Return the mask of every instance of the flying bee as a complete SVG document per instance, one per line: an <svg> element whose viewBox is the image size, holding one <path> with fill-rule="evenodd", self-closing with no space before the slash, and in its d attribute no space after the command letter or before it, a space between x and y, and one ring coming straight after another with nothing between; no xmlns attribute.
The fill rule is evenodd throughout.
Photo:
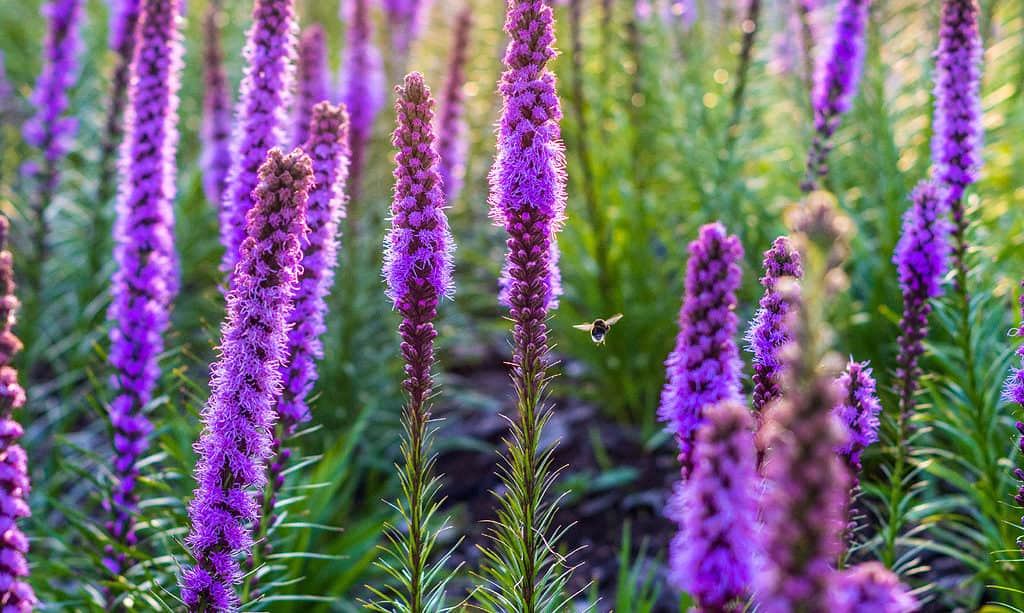
<svg viewBox="0 0 1024 613"><path fill-rule="evenodd" d="M606 319L599 318L590 323L576 325L572 326L577 329L589 332L591 339L595 344L600 345L604 344L606 336L612 325L618 322L624 315L620 313L612 316Z"/></svg>

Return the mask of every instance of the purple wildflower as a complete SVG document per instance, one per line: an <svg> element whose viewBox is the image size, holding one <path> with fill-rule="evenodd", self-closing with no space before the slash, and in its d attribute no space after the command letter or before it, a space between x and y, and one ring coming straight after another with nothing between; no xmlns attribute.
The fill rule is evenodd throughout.
<svg viewBox="0 0 1024 613"><path fill-rule="evenodd" d="M451 203L457 199L461 190L465 172L466 154L466 128L464 116L464 96L463 89L466 79L465 69L468 57L468 50L472 20L471 5L466 5L457 15L453 30L453 43L448 65L448 73L440 104L441 113L438 124L438 153L440 157L440 164L439 168L446 202Z"/></svg>
<svg viewBox="0 0 1024 613"><path fill-rule="evenodd" d="M1003 396L1004 400L1015 403L1024 409L1024 344L1016 349L1016 354L1022 361L1022 368L1014 368L1004 384ZM1020 483L1018 491L1014 498L1018 506L1024 507L1024 469L1017 467L1014 471L1014 476ZM1024 455L1024 422L1016 421L1016 427L1020 436L1018 444L1020 454ZM1019 337L1024 335L1024 329L1019 327L1012 330L1009 335ZM1022 291L1019 301L1023 321L1024 319L1024 291ZM1018 538L1018 546L1024 553L1024 538ZM1024 290L1024 281L1021 286ZM1024 518L1022 518L1022 524L1024 524Z"/></svg>
<svg viewBox="0 0 1024 613"><path fill-rule="evenodd" d="M855 484L861 468L861 455L866 448L878 440L879 418L881 405L876 393L876 383L867 362L856 362L851 360L836 381L840 390L840 401L833 409L835 416L845 425L848 435L845 442L836 450L844 459Z"/></svg>
<svg viewBox="0 0 1024 613"><path fill-rule="evenodd" d="M690 479L676 488L674 507L680 528L670 547L670 580L696 599L701 611L731 613L744 612L754 572L754 559L758 549L756 486L758 482L752 418L745 405L732 399L706 407L706 420L697 430L694 449L694 469Z"/></svg>
<svg viewBox="0 0 1024 613"><path fill-rule="evenodd" d="M920 373L918 362L924 351L923 341L927 334L928 317L932 307L930 301L942 293L942 279L947 270L948 240L952 225L945 220L946 206L945 191L932 182L921 181L911 195L912 205L904 215L902 233L896 248L893 260L897 267L904 308L900 323L899 351L897 357L898 398L901 420L905 422L910 418L913 408L913 398L917 390Z"/></svg>
<svg viewBox="0 0 1024 613"><path fill-rule="evenodd" d="M342 99L350 115L350 138L351 158L349 178L350 201L353 206L358 204L367 146L376 117L385 104L384 78L381 55L372 40L373 26L371 19L369 0L343 0L344 16L348 29L342 63Z"/></svg>
<svg viewBox="0 0 1024 613"><path fill-rule="evenodd" d="M691 457L695 430L703 420L703 410L710 405L726 400L740 400L740 361L734 339L737 325L735 293L739 285L741 272L738 264L743 254L742 245L736 236L728 235L724 226L718 222L701 227L698 239L690 243L684 296L679 318L679 330L675 347L666 360L667 380L661 395L658 417L676 437L680 447L680 458L684 480L693 466Z"/></svg>
<svg viewBox="0 0 1024 613"><path fill-rule="evenodd" d="M327 309L326 299L333 285L339 245L339 223L345 212L344 189L348 171L348 117L344 107L322 102L313 107L308 139L303 148L311 157L314 176L314 186L309 193L306 217L309 230L308 241L303 250L302 271L294 298L294 309L289 320L288 345L289 360L282 366L281 375L283 386L279 410L285 430L289 431L297 424L311 418L307 402L317 378L316 361L324 356L320 338L326 330L325 318Z"/></svg>
<svg viewBox="0 0 1024 613"><path fill-rule="evenodd" d="M253 193L258 181L258 170L264 162L268 149L285 143L286 111L293 78L293 60L295 41L293 0L256 0L253 11L253 24L249 31L243 54L248 63L241 83L232 142L232 157L227 186L220 214L221 240L225 249L220 270L228 274L234 270L240 247L246 235L246 214L254 204Z"/></svg>
<svg viewBox="0 0 1024 613"><path fill-rule="evenodd" d="M819 180L828 173L827 158L832 146L830 141L839 125L841 116L849 110L860 80L865 51L865 30L871 0L842 0L837 8L831 44L818 68L813 96L813 104L815 120L815 137L808 154L806 174L800 188L806 193L818 188Z"/></svg>
<svg viewBox="0 0 1024 613"><path fill-rule="evenodd" d="M205 82L201 139L202 143L201 164L204 191L207 199L218 207L222 205L231 163L231 126L230 101L222 47L220 21L223 13L221 0L212 0L207 6L204 22L203 73Z"/></svg>
<svg viewBox="0 0 1024 613"><path fill-rule="evenodd" d="M946 195L946 204L952 211L955 224L954 235L956 246L954 258L958 270L965 272L963 258L966 252L965 232L967 227L962 200L965 189L976 181L981 163L982 138L980 89L982 45L978 21L979 10L977 0L943 0L939 45L936 55L936 68L934 134L932 144L932 159L934 166L934 178L949 189Z"/></svg>
<svg viewBox="0 0 1024 613"><path fill-rule="evenodd" d="M878 562L863 562L835 575L832 593L832 602L828 610L834 613L857 613L861 612L882 613L912 613L918 610L920 605L910 593L907 587L900 582L897 575Z"/></svg>
<svg viewBox="0 0 1024 613"><path fill-rule="evenodd" d="M10 224L6 217L0 216L0 535L0 578L0 601L5 612L30 612L38 601L27 580L30 569L25 558L29 547L28 539L17 524L18 519L30 516L30 509L26 499L30 489L26 452L17 443L23 432L22 426L12 418L13 411L24 406L26 399L25 390L18 384L18 373L11 365L12 358L23 346L12 330L19 302L16 298L12 254L5 248Z"/></svg>
<svg viewBox="0 0 1024 613"><path fill-rule="evenodd" d="M786 323L791 307L777 287L781 278L788 277L799 280L803 274L799 253L795 250L787 237L779 237L765 254L763 262L764 275L760 282L765 291L745 339L748 343L748 350L753 353L753 408L759 420L764 409L782 394L781 383L783 362L779 351L792 340Z"/></svg>
<svg viewBox="0 0 1024 613"><path fill-rule="evenodd" d="M383 0L383 4L388 20L392 46L396 57L403 62L408 56L412 44L419 34L428 4L428 0Z"/></svg>
<svg viewBox="0 0 1024 613"><path fill-rule="evenodd" d="M307 142L314 105L329 99L328 70L325 45L325 37L323 29L319 24L312 24L303 31L298 45L298 68L297 72L298 90L293 111L294 134L292 141L298 147Z"/></svg>
<svg viewBox="0 0 1024 613"><path fill-rule="evenodd" d="M42 164L27 163L24 170L34 184L34 199L30 204L36 226L33 241L38 250L37 260L41 265L48 257L48 240L49 228L46 211L57 190L59 183L59 163L66 153L77 127L75 118L65 117L69 104L69 91L75 81L79 63L82 0L54 0L42 7L42 12L49 22L43 53L43 66L31 98L35 113L23 126L23 135L26 142L42 153ZM33 279L33 294L37 295L41 279L37 274Z"/></svg>
<svg viewBox="0 0 1024 613"><path fill-rule="evenodd" d="M254 206L247 215L247 237L242 245L232 287L227 296L226 319L222 329L221 359L212 366L210 398L202 414L205 429L195 447L199 457L195 471L197 487L189 508L191 530L186 542L197 562L181 576L182 599L189 611L232 611L239 605L233 585L242 579L238 557L251 552L254 545L250 527L257 518L259 497L266 482L265 462L271 453L271 434L277 418L272 406L280 387L280 366L286 357L287 321L292 308L291 299L300 274L301 244L306 234L306 200L314 176L309 157L297 149L286 156L274 147L260 168Z"/></svg>
<svg viewBox="0 0 1024 613"><path fill-rule="evenodd" d="M115 540L129 547L136 545L132 515L137 502L135 483L138 476L137 459L147 450L153 426L142 412L151 400L160 372L157 360L164 347L162 335L169 322L169 310L177 290L174 239L175 158L178 144L178 96L183 50L178 28L179 0L143 0L126 115L126 136L122 147L120 164L122 179L114 231L116 271L110 284L113 298L107 318L113 323L109 361L115 372L110 381L116 394L110 406L115 452L114 472L118 479L112 497L113 519L107 526ZM105 563L114 575L124 570L125 556L108 549Z"/></svg>
<svg viewBox="0 0 1024 613"><path fill-rule="evenodd" d="M110 47L115 53L116 61L111 83L109 107L107 111L105 127L101 144L100 163L99 196L103 204L110 196L108 186L112 183L114 171L112 160L123 135L124 123L122 118L130 84L130 70L136 42L136 30L141 8L141 0L116 0L111 4Z"/></svg>

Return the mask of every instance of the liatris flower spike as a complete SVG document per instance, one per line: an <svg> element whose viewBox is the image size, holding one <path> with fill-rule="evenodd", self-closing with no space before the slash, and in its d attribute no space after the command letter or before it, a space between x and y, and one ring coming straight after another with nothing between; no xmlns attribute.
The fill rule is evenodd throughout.
<svg viewBox="0 0 1024 613"><path fill-rule="evenodd" d="M936 54L935 83L935 104L932 149L932 161L934 165L934 179L948 188L945 197L946 206L953 212L955 245L954 258L956 267L961 276L965 275L966 233L967 225L963 205L963 195L966 188L977 180L980 165L983 131L980 92L982 45L978 22L979 8L977 0L943 0L939 44Z"/></svg>
<svg viewBox="0 0 1024 613"><path fill-rule="evenodd" d="M452 293L452 240L444 210L445 206L432 127L433 99L420 74L411 72L397 90L397 125L392 141L397 150L392 225L386 240L384 274L388 287L388 296L402 317L400 327L402 355L405 363L405 378L402 384L409 398L404 414L403 464L400 475L405 496L399 503L405 526L390 533L392 560L381 562L381 566L399 581L399 586L374 592L383 600L370 606L380 612L407 611L411 613L444 609L445 573L430 560L439 533L429 524L438 507L431 449L429 398L433 386L434 340L437 334L433 323L439 301Z"/></svg>
<svg viewBox="0 0 1024 613"><path fill-rule="evenodd" d="M350 137L351 159L349 181L350 208L356 207L361 193L362 172L365 162L367 145L377 116L385 103L385 90L382 58L372 39L373 30L369 0L342 0L343 15L347 28L344 51L341 64L342 76L341 98L347 109L350 117Z"/></svg>
<svg viewBox="0 0 1024 613"><path fill-rule="evenodd" d="M249 30L243 54L248 63L241 84L236 109L228 184L220 212L221 241L225 249L220 268L227 275L235 269L240 247L246 235L246 215L254 204L253 193L258 181L258 170L265 161L268 149L285 143L285 129L289 98L293 79L293 61L295 42L294 0L256 0L253 11L253 24Z"/></svg>
<svg viewBox="0 0 1024 613"><path fill-rule="evenodd" d="M135 33L141 9L142 0L114 0L111 4L110 47L116 54L116 62L110 85L110 93L106 118L100 149L100 176L98 182L98 201L101 206L105 204L110 196L109 192L114 173L112 160L121 140L124 124L122 117L127 99L130 82L130 70L133 59L136 40Z"/></svg>
<svg viewBox="0 0 1024 613"><path fill-rule="evenodd" d="M1022 367L1014 368L1005 383L1003 393L1004 400L1016 403L1019 407L1024 408L1024 344L1016 349L1016 356L1022 360ZM1014 475L1019 483L1019 488L1014 500L1019 507L1024 507L1024 468L1019 467L1023 464L1020 457L1017 457L1018 466L1014 471ZM1019 435L1019 455L1024 457L1024 421L1017 420L1016 425ZM1024 321L1024 282L1021 283L1022 293L1019 299L1022 321ZM1024 328L1017 327L1011 331L1011 336L1024 336ZM1024 537L1018 537L1017 545L1024 553ZM1021 519L1022 525L1024 525L1024 518Z"/></svg>
<svg viewBox="0 0 1024 613"><path fill-rule="evenodd" d="M329 82L324 30L319 24L312 24L303 31L298 48L297 93L293 111L294 134L292 141L295 146L301 146L307 141L313 113L313 107L319 103L329 99Z"/></svg>
<svg viewBox="0 0 1024 613"><path fill-rule="evenodd" d="M834 408L834 413L847 428L847 441L836 450L844 459L855 484L861 469L861 457L865 448L878 441L879 417L881 405L876 393L876 383L867 362L850 361L836 380L840 391L840 401Z"/></svg>
<svg viewBox="0 0 1024 613"><path fill-rule="evenodd" d="M171 306L177 290L176 256L174 249L174 209L180 78L184 50L178 28L179 0L143 0L137 32L136 55L131 68L131 86L125 117L127 127L120 160L121 183L114 234L114 257L117 267L111 282L112 301L107 317L112 323L109 360L114 372L111 381L115 394L110 406L115 451L114 472L118 480L112 496L113 517L107 528L115 540L129 549L136 544L133 516L138 498L135 488L138 473L137 460L147 451L153 426L143 412L151 400L160 374L158 359L164 348L162 336L169 323ZM127 556L108 548L104 562L114 575L123 572Z"/></svg>
<svg viewBox="0 0 1024 613"><path fill-rule="evenodd" d="M726 400L706 408L704 422L697 430L694 454L694 469L690 479L677 488L675 506L679 513L680 528L670 547L670 580L696 599L700 611L738 613L745 610L754 573L754 563L759 551L756 456L753 437L753 420L745 404L732 400Z"/></svg>
<svg viewBox="0 0 1024 613"><path fill-rule="evenodd" d="M789 277L797 281L802 278L803 273L799 255L787 237L779 237L765 254L763 262L764 276L759 280L764 290L758 310L746 335L747 347L753 354L753 407L759 421L764 408L781 396L782 366L780 351L791 339L790 331L785 326L791 306L784 301L777 287L780 279Z"/></svg>
<svg viewBox="0 0 1024 613"><path fill-rule="evenodd" d="M828 610L832 613L911 613L919 610L920 605L907 588L894 573L878 562L871 561L862 563L845 570L835 576L832 592L832 604Z"/></svg>
<svg viewBox="0 0 1024 613"><path fill-rule="evenodd" d="M815 136L808 154L806 173L801 186L804 193L818 189L819 182L828 172L827 159L832 146L831 139L838 128L841 117L849 110L860 80L865 52L865 32L871 0L841 0L836 9L836 16L830 48L820 64L816 75L813 102L815 122Z"/></svg>
<svg viewBox="0 0 1024 613"><path fill-rule="evenodd" d="M425 11L429 3L428 0L383 0L383 5L388 18L392 46L397 61L403 62L407 59L412 44L418 35L422 26ZM404 69L404 65L399 67Z"/></svg>
<svg viewBox="0 0 1024 613"><path fill-rule="evenodd" d="M222 0L211 0L207 7L203 22L204 35L203 60L204 91L201 136L201 159L200 164L205 196L218 210L222 205L231 163L231 122L230 99L222 49L220 20L223 13Z"/></svg>
<svg viewBox="0 0 1024 613"><path fill-rule="evenodd" d="M465 73L472 20L472 7L467 4L457 15L453 31L453 45L448 65L448 74L440 102L440 115L437 128L438 136L439 171L441 176L446 202L451 205L458 197L461 191L465 170L467 141L464 114L464 88L466 77Z"/></svg>
<svg viewBox="0 0 1024 613"><path fill-rule="evenodd" d="M197 488L188 509L192 527L186 541L196 563L184 571L180 579L181 597L190 612L234 611L240 602L234 587L241 579L239 557L251 553L254 544L250 529L258 514L258 501L266 481L266 467L276 416L272 406L280 388L280 366L286 358L287 322L300 270L301 246L306 234L306 201L313 178L311 161L298 149L287 156L274 147L260 169L258 186L254 193L256 203L247 216L247 232L234 273L234 283L227 297L226 319L222 329L221 358L212 366L210 397L202 413L204 431L195 446L198 457L195 472Z"/></svg>
<svg viewBox="0 0 1024 613"><path fill-rule="evenodd" d="M6 217L0 216L0 531L3 535L0 544L0 602L4 603L4 611L17 612L32 611L37 599L32 588L28 583L29 567L25 557L29 547L28 539L17 523L19 519L30 516L27 498L30 489L26 453L17 443L23 432L22 426L13 419L13 411L23 407L26 400L25 390L18 384L18 373L11 365L12 358L23 346L12 330L19 303L15 295L13 256L6 248L9 223Z"/></svg>
<svg viewBox="0 0 1024 613"><path fill-rule="evenodd" d="M661 395L658 417L675 436L680 448L680 459L684 480L692 467L693 434L702 421L704 408L724 400L740 400L740 375L741 365L735 341L737 323L736 296L741 274L738 262L742 259L743 249L738 237L729 234L719 222L702 226L698 239L690 243L683 301L679 316L679 331L674 348L666 361L667 381Z"/></svg>

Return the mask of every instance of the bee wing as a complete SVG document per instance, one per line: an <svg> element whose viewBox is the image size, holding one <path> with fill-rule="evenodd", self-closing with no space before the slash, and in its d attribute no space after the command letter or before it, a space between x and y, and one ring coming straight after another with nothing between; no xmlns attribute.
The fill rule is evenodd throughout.
<svg viewBox="0 0 1024 613"><path fill-rule="evenodd" d="M623 315L622 313L618 313L606 319L605 322L609 327L622 319Z"/></svg>
<svg viewBox="0 0 1024 613"><path fill-rule="evenodd" d="M582 324L574 325L573 328L589 332L593 329L593 324L591 323L584 323L586 324Z"/></svg>

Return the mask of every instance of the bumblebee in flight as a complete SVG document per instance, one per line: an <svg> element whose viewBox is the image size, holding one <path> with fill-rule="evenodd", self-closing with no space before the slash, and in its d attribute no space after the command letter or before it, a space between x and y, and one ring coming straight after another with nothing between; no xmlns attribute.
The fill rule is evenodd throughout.
<svg viewBox="0 0 1024 613"><path fill-rule="evenodd" d="M612 325L618 322L624 315L620 313L605 319L599 318L590 323L574 325L573 327L577 329L589 332L591 339L595 344L600 345L604 344L606 336Z"/></svg>

